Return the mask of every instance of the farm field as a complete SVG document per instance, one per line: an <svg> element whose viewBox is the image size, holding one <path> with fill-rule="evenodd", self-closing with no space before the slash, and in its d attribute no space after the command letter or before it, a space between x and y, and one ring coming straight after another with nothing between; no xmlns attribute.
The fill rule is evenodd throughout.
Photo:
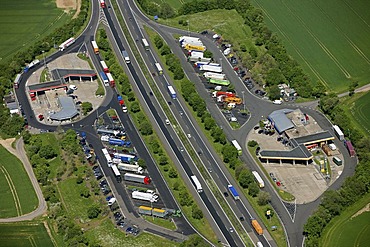
<svg viewBox="0 0 370 247"><path fill-rule="evenodd" d="M370 109L370 93L368 92L357 100L354 103L352 110L356 120L360 123L360 125L366 129L368 132L370 129L370 113L368 109Z"/></svg>
<svg viewBox="0 0 370 247"><path fill-rule="evenodd" d="M36 195L28 176L24 168L22 163L16 157L10 153L0 144L0 190L0 218L5 218L14 217L29 213L37 208L38 202Z"/></svg>
<svg viewBox="0 0 370 247"><path fill-rule="evenodd" d="M2 1L0 12L0 31L1 35L0 44L0 61L9 59L13 54L23 47L29 46L30 44L46 35L56 28L61 26L71 17L56 6L55 0L18 0L16 1Z"/></svg>
<svg viewBox="0 0 370 247"><path fill-rule="evenodd" d="M322 236L321 246L336 247L359 246L367 246L370 240L370 211L364 210L364 206L365 207L369 208L370 195L368 194L362 199L354 205L345 211L338 217L331 222L324 232Z"/></svg>
<svg viewBox="0 0 370 247"><path fill-rule="evenodd" d="M49 236L43 224L41 223L12 223L10 224L0 224L0 241L2 247L11 247L15 246L19 247L36 246L54 246L54 245Z"/></svg>
<svg viewBox="0 0 370 247"><path fill-rule="evenodd" d="M262 9L268 26L281 37L290 54L297 59L306 71L311 77L313 81L321 81L331 90L336 92L347 91L350 81L358 81L360 86L369 83L370 69L370 46L367 44L370 37L370 17L367 10L370 8L370 1L349 1L345 0L341 1L332 0L322 1L315 0L311 1L296 1L292 0L280 1L252 0L255 6Z"/></svg>
<svg viewBox="0 0 370 247"><path fill-rule="evenodd" d="M153 2L155 2L159 4L163 3L164 2L168 3L171 7L177 10L179 8L180 8L183 3L193 1L191 0L153 0Z"/></svg>

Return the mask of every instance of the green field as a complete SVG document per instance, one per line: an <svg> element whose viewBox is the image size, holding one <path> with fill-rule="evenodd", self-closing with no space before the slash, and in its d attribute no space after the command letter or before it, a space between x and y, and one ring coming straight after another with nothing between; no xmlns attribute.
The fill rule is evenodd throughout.
<svg viewBox="0 0 370 247"><path fill-rule="evenodd" d="M370 92L368 92L357 100L352 108L355 118L360 124L363 127L369 132L370 128L370 110L369 112L370 106Z"/></svg>
<svg viewBox="0 0 370 247"><path fill-rule="evenodd" d="M343 212L340 216L336 218L326 227L321 239L321 246L329 247L333 246L338 247L363 246L368 246L370 239L370 212L368 211L363 212L357 216L353 217L356 213L368 204L370 200L370 193L362 199L353 206Z"/></svg>
<svg viewBox="0 0 370 247"><path fill-rule="evenodd" d="M31 212L37 208L38 202L36 195L28 176L24 168L22 163L14 156L10 153L0 144L0 199L0 218L16 217Z"/></svg>
<svg viewBox="0 0 370 247"><path fill-rule="evenodd" d="M56 8L56 0L19 0L15 1L1 1L0 16L0 31L1 35L0 44L0 61L8 59L16 52L23 47L29 46L31 44L46 35L52 32L56 28L61 26L70 18L69 15L64 12L60 9Z"/></svg>
<svg viewBox="0 0 370 247"><path fill-rule="evenodd" d="M345 0L339 1L335 0L317 1L319 0L305 1L284 0L286 1L255 0L251 1L264 12L265 19L269 27L281 37L290 54L295 57L310 75L313 81L322 81L327 87L336 92L348 90L348 86L351 81L358 81L360 85L369 83L370 69L370 47L369 43L370 35L370 16L367 11L370 9L370 1L362 1L358 0L352 1Z"/></svg>
<svg viewBox="0 0 370 247"><path fill-rule="evenodd" d="M164 2L168 3L171 7L175 9L179 9L183 3L193 1L191 0L153 0L153 2L155 2L159 4L163 3Z"/></svg>
<svg viewBox="0 0 370 247"><path fill-rule="evenodd" d="M11 224L0 224L0 242L2 247L11 247L15 246L20 247L27 247L31 246L35 247L49 246L49 247L54 246L43 224L41 223L13 223Z"/></svg>

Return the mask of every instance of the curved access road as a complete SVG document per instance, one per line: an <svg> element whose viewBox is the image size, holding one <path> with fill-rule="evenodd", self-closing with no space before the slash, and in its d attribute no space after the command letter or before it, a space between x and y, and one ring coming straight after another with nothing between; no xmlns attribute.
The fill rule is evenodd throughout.
<svg viewBox="0 0 370 247"><path fill-rule="evenodd" d="M25 151L24 146L23 138L21 138L17 140L16 145L16 151L11 151L11 153L15 154L21 161L22 162L27 173L29 177L33 187L36 193L39 203L37 209L27 214L22 215L17 217L8 218L4 218L0 219L0 223L13 222L32 220L37 217L43 215L47 210L47 204L43 196L43 194L34 173Z"/></svg>

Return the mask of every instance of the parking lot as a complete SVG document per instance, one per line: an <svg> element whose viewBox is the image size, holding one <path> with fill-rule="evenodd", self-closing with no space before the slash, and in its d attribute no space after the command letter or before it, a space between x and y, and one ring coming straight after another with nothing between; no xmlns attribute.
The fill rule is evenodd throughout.
<svg viewBox="0 0 370 247"><path fill-rule="evenodd" d="M269 175L269 178L272 183L276 184L277 187L294 195L296 199L296 203L301 204L313 201L319 197L335 180L340 174L343 169L343 166L338 166L333 163L331 156L328 159L332 173L331 179L327 179L320 171L320 167L314 162L308 165L285 163L261 163ZM253 140L257 141L261 150L288 150L292 149L288 145L288 140L271 131L267 131L257 126L248 135L247 140ZM341 157L340 152L337 150L331 153L336 156Z"/></svg>
<svg viewBox="0 0 370 247"><path fill-rule="evenodd" d="M133 161L128 162L126 164L137 165L139 160L140 160L140 156L135 149L135 147L131 144L129 135L126 133L125 128L114 114L103 113L103 114L99 116L97 123L96 128L101 137L103 144L111 156L114 157L119 153L127 154L132 155L136 157ZM122 183L127 192L128 195L132 195L133 191L145 192L152 191L153 194L158 195L158 199L156 201L152 201L140 200L131 198L132 203L137 207L141 206L145 206L159 208L164 208L165 205L157 191L155 185L154 180L149 183L141 183L130 181L125 180L124 173L136 173L133 171L120 170L122 177ZM140 176L145 176L150 178L150 174L144 169L144 171L139 173ZM117 131L115 135L107 133L102 134L101 131L105 129L108 131ZM117 141L118 145L113 144L108 140L112 139L119 139ZM120 168L120 165L123 161L120 160L116 165ZM117 162L116 161L113 157L113 162Z"/></svg>
<svg viewBox="0 0 370 247"><path fill-rule="evenodd" d="M80 113L74 120L78 122L82 117L80 106L81 102L90 102L95 110L102 102L104 97L94 95L98 87L98 80L88 81L73 80L65 83L70 86L75 86L76 90L71 93L67 94L67 91L61 88L48 90L43 92L36 96L36 100L32 100L29 94L28 95L30 104L35 113L35 117L40 121L50 124L59 125L60 121L52 121L47 117L51 114L61 110L58 97L64 96L68 96L74 99L75 104L77 105L77 109ZM48 70L49 72L55 69L91 69L88 62L77 57L77 54L66 54L61 57L47 64ZM44 71L44 67L43 67L33 73L27 82L27 86L38 84L40 84L42 73ZM50 75L46 77L46 81L52 80ZM71 121L63 121L63 123L68 123Z"/></svg>

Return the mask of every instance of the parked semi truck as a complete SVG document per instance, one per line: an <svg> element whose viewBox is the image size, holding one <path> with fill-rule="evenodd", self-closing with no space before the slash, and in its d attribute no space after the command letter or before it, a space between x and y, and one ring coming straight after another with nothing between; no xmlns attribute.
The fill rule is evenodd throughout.
<svg viewBox="0 0 370 247"><path fill-rule="evenodd" d="M138 157L134 155L128 154L118 153L114 153L114 158L120 159L121 161L125 163L129 163L135 161L139 160L138 159Z"/></svg>
<svg viewBox="0 0 370 247"><path fill-rule="evenodd" d="M216 73L212 72L206 72L202 75L206 78L208 79L212 79L225 80L226 79L225 74Z"/></svg>
<svg viewBox="0 0 370 247"><path fill-rule="evenodd" d="M121 170L125 171L132 172L136 173L141 174L144 172L144 169L138 165L129 164L123 163L118 163L117 166L118 169Z"/></svg>
<svg viewBox="0 0 370 247"><path fill-rule="evenodd" d="M125 173L124 176L124 180L134 182L146 184L150 184L151 182L151 181L150 177L144 175L140 175L131 173Z"/></svg>
<svg viewBox="0 0 370 247"><path fill-rule="evenodd" d="M151 207L143 206L139 206L139 213L141 214L148 215L152 215L152 209Z"/></svg>
<svg viewBox="0 0 370 247"><path fill-rule="evenodd" d="M253 227L257 233L257 234L261 235L263 234L263 230L261 226L260 225L257 220L253 219L252 218L251 223Z"/></svg>
<svg viewBox="0 0 370 247"><path fill-rule="evenodd" d="M139 206L139 213L141 214L148 215L152 215L158 217L163 218L167 216L169 212L167 210L163 209L153 208L145 206Z"/></svg>
<svg viewBox="0 0 370 247"><path fill-rule="evenodd" d="M201 45L197 45L187 44L184 47L186 50L191 51L189 50L194 51L202 51L202 52L206 50L206 47Z"/></svg>
<svg viewBox="0 0 370 247"><path fill-rule="evenodd" d="M216 98L217 97L222 96L231 97L235 97L236 95L235 93L231 92L218 91L214 91L213 93L212 91L212 97Z"/></svg>
<svg viewBox="0 0 370 247"><path fill-rule="evenodd" d="M356 154L355 150L351 142L352 141L346 140L344 140L344 143L351 157L354 157Z"/></svg>
<svg viewBox="0 0 370 247"><path fill-rule="evenodd" d="M340 141L344 141L344 135L342 131L339 126L335 125L333 125L333 130L334 128L335 133Z"/></svg>
<svg viewBox="0 0 370 247"><path fill-rule="evenodd" d="M119 146L123 146L127 143L123 140L114 138L109 138L109 144L112 145Z"/></svg>
<svg viewBox="0 0 370 247"><path fill-rule="evenodd" d="M134 191L132 193L132 198L134 199L147 201L152 202L157 202L158 200L158 195L144 192Z"/></svg>

